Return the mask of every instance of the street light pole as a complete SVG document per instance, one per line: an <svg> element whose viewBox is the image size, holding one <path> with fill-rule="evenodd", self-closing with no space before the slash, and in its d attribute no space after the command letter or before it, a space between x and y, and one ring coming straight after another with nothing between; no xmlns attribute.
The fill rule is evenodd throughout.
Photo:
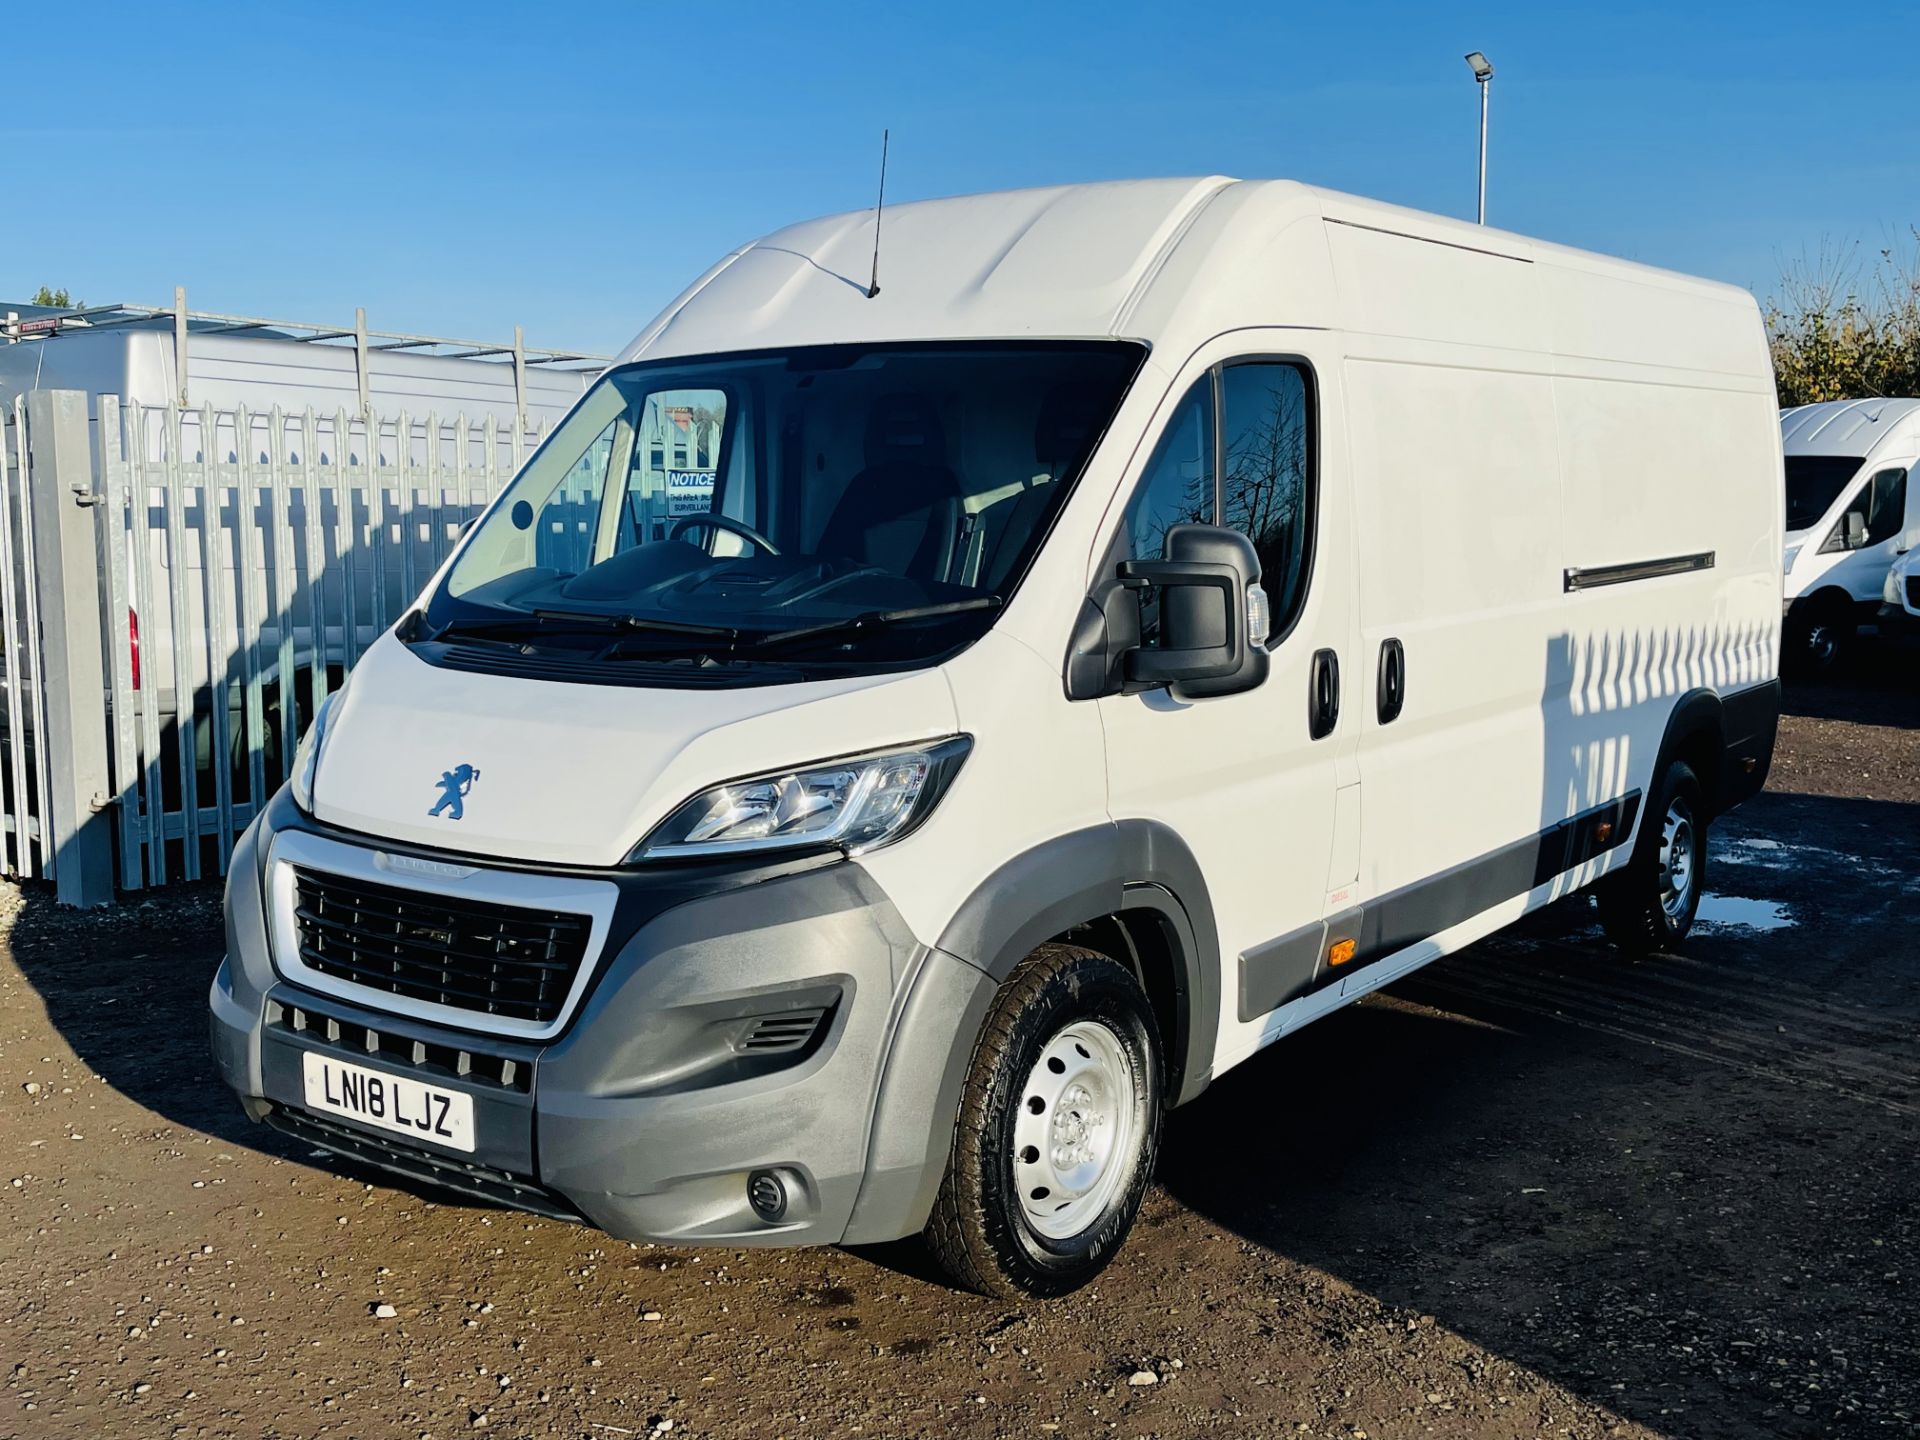
<svg viewBox="0 0 1920 1440"><path fill-rule="evenodd" d="M1494 68L1482 52L1474 51L1464 57L1472 69L1480 90L1480 115L1477 222L1483 226L1486 222L1486 186L1489 84Z"/></svg>

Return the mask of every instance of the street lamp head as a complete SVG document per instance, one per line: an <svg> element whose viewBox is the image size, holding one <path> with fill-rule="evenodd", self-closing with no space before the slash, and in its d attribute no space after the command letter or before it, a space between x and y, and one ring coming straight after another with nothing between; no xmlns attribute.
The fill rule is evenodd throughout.
<svg viewBox="0 0 1920 1440"><path fill-rule="evenodd" d="M1468 54L1464 57L1471 68L1477 81L1483 84L1490 80L1494 72L1492 64L1482 52L1476 51Z"/></svg>

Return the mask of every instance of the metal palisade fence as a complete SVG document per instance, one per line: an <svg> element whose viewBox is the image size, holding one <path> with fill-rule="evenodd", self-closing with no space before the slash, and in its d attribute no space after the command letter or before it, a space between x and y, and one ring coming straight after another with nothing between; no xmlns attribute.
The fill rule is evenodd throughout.
<svg viewBox="0 0 1920 1440"><path fill-rule="evenodd" d="M118 885L126 890L223 873L234 840L277 788L313 711L371 643L405 611L447 557L464 527L496 496L541 438L540 427L455 417L143 407L106 396L96 401L92 492L80 498L95 518L111 815ZM37 834L17 820L9 792L9 836ZM10 660L16 606L5 605ZM573 531L572 517L562 511L553 524Z"/></svg>
<svg viewBox="0 0 1920 1440"><path fill-rule="evenodd" d="M32 494L27 482L30 462L26 399L15 399L0 417L0 643L4 643L4 674L0 680L0 844L0 859L7 873L27 877L53 878L55 855L40 817L50 814L46 769L39 762L45 725L41 676L41 645L34 566Z"/></svg>

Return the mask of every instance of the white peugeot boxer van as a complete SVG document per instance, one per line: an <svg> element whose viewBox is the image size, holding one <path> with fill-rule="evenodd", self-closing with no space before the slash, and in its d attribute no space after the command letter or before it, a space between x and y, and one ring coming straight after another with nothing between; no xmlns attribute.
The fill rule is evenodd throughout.
<svg viewBox="0 0 1920 1440"><path fill-rule="evenodd" d="M211 991L213 1048L250 1115L342 1156L633 1238L724 1245L878 1241L921 1233L959 1281L997 1293L1056 1294L1087 1280L1124 1239L1151 1173L1165 1113L1291 1031L1564 895L1597 886L1609 934L1642 952L1684 937L1701 891L1707 824L1762 785L1774 739L1782 547L1781 439L1760 315L1744 292L1294 184L1209 179L1070 186L906 205L886 212L873 294L874 216L856 213L794 226L728 255L653 322L589 392L315 721L291 784L239 842L227 900L229 954ZM654 408L718 429L715 483L657 538L634 522L635 439ZM598 507L554 504L587 479Z"/></svg>
<svg viewBox="0 0 1920 1440"><path fill-rule="evenodd" d="M1908 485L1909 470L1920 460L1920 398L1877 398L1809 404L1782 411L1786 495L1784 660L1788 670L1814 676L1831 668L1860 624L1875 623L1889 572L1900 558L1920 542L1920 484Z"/></svg>

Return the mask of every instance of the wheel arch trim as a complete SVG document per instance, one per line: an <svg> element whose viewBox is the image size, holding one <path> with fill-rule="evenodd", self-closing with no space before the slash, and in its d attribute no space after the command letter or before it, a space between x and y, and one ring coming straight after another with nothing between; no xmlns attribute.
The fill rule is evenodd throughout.
<svg viewBox="0 0 1920 1440"><path fill-rule="evenodd" d="M1126 819L1065 834L1024 851L995 870L958 908L936 947L969 962L1001 983L1031 950L1075 927L1117 915L1156 915L1166 928L1176 985L1176 1053L1167 1058L1174 1081L1167 1100L1173 1106L1194 1098L1210 1080L1220 1015L1220 953L1211 901L1201 867L1186 843L1168 826L1149 819Z"/></svg>

